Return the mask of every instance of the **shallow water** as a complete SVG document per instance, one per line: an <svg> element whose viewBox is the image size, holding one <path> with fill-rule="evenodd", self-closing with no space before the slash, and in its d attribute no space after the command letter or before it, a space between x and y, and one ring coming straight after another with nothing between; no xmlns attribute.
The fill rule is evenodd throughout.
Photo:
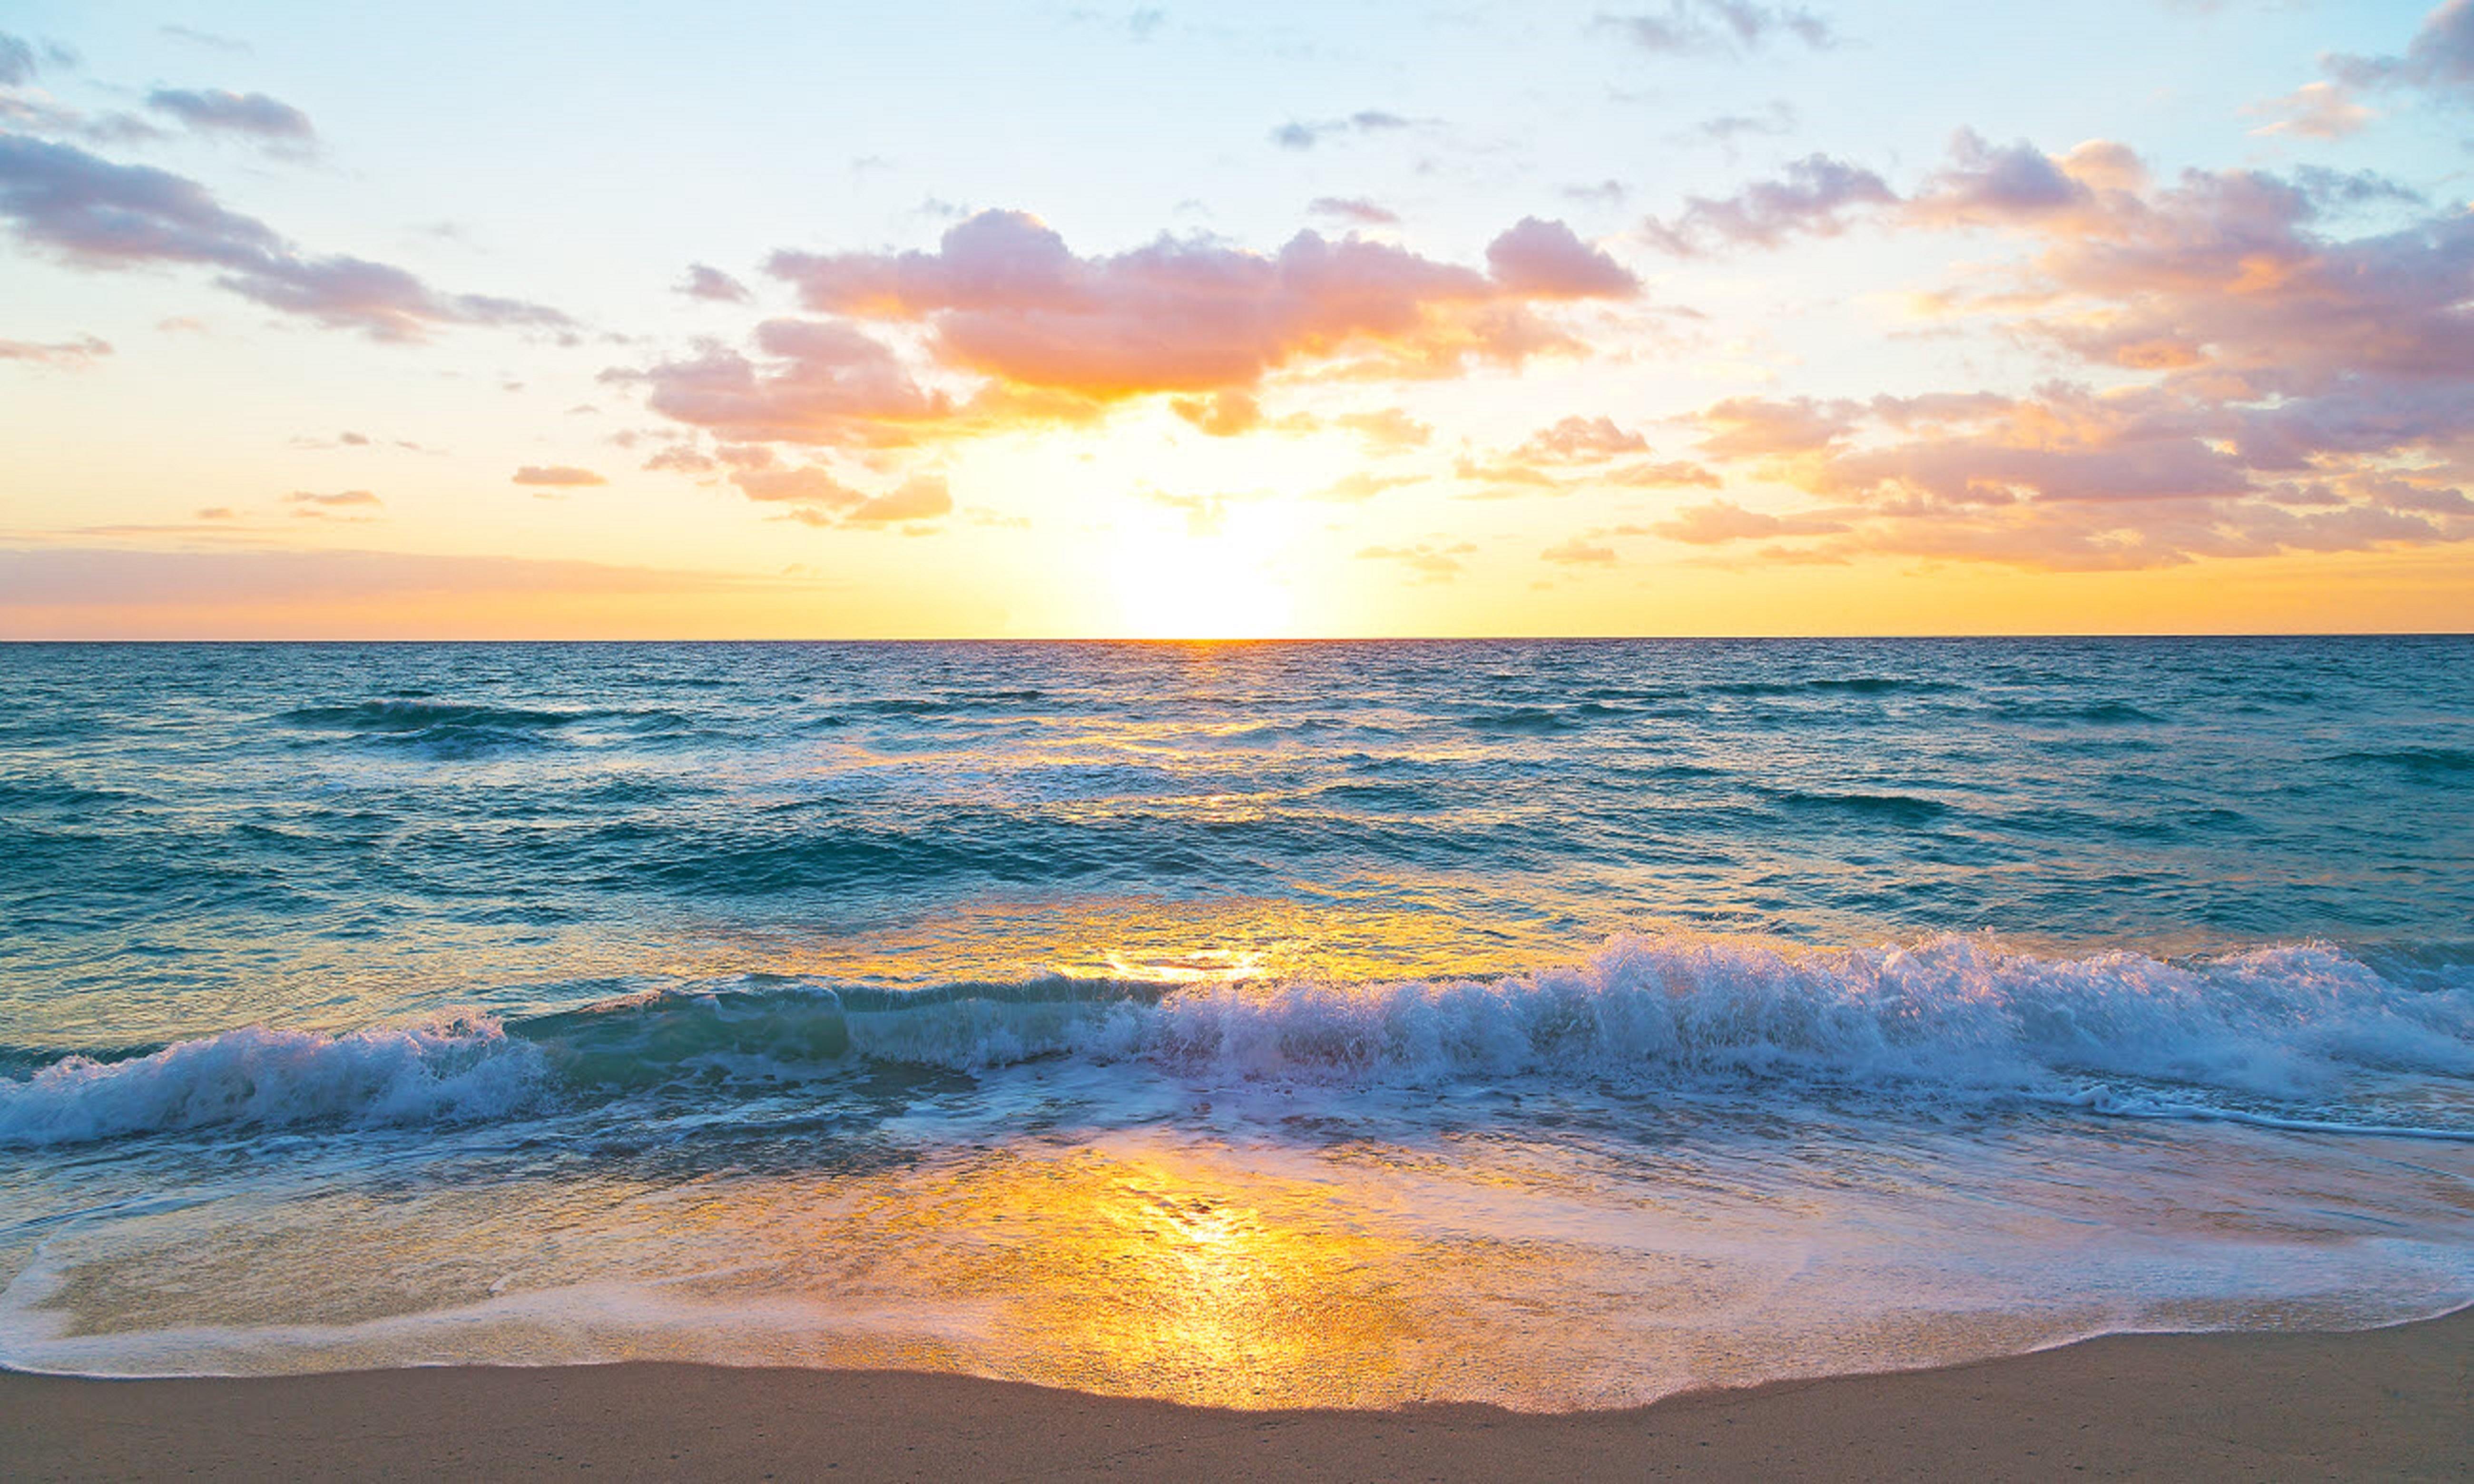
<svg viewBox="0 0 2474 1484"><path fill-rule="evenodd" d="M117 1374L635 1356L921 1366L1243 1405L1472 1397L1541 1407L1634 1401L1693 1384L1957 1359L2116 1328L2375 1324L2457 1307L2474 1290L2474 640L2377 639L1062 645L6 646L0 664L0 1364Z"/></svg>

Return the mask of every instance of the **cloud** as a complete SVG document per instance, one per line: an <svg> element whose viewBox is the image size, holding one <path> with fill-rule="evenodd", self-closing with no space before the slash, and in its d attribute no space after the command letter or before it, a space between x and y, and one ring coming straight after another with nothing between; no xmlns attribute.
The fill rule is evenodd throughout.
<svg viewBox="0 0 2474 1484"><path fill-rule="evenodd" d="M0 214L22 243L49 250L73 266L112 271L157 264L190 264L220 270L218 286L274 309L388 341L418 340L434 325L455 323L565 328L571 323L545 306L504 299L439 293L400 268L347 256L303 257L263 222L225 209L204 186L158 168L113 163L68 145L0 132Z"/></svg>
<svg viewBox="0 0 2474 1484"><path fill-rule="evenodd" d="M294 517L317 519L339 519L355 522L364 522L376 518L376 514L383 506L383 501L369 490L349 490L331 493L297 491L285 496L284 504L290 505Z"/></svg>
<svg viewBox="0 0 2474 1484"><path fill-rule="evenodd" d="M1953 139L1951 162L1929 179L1907 207L1910 219L1931 226L1995 226L2040 221L2077 224L2093 220L2102 210L2096 187L2072 170L2066 161L2050 156L2024 140L2005 146L1993 146L1972 131L1962 131Z"/></svg>
<svg viewBox="0 0 2474 1484"><path fill-rule="evenodd" d="M812 464L790 468L750 467L738 468L729 478L751 500L790 504L820 511L843 512L866 504L870 496L838 481L829 469Z"/></svg>
<svg viewBox="0 0 2474 1484"><path fill-rule="evenodd" d="M527 465L517 468L511 482L521 486L542 488L578 488L602 486L609 483L604 477L590 469L570 466L541 466Z"/></svg>
<svg viewBox="0 0 2474 1484"><path fill-rule="evenodd" d="M1175 397L1168 403L1173 413L1207 435L1218 437L1239 436L1261 426L1264 419L1258 401L1252 396L1241 392L1227 391L1206 397Z"/></svg>
<svg viewBox="0 0 2474 1484"><path fill-rule="evenodd" d="M1534 434L1519 446L1486 459L1463 455L1453 462L1454 478L1490 487L1466 498L1501 500L1535 494L1559 495L1589 489L1718 488L1723 483L1717 474L1696 462L1640 460L1619 465L1612 461L1652 452L1641 434L1622 428L1610 418L1572 415Z"/></svg>
<svg viewBox="0 0 2474 1484"><path fill-rule="evenodd" d="M1797 122L1797 111L1783 100L1774 100L1757 112L1717 115L1697 123L1690 132L1693 137L1731 146L1740 138L1779 136L1792 132Z"/></svg>
<svg viewBox="0 0 2474 1484"><path fill-rule="evenodd" d="M1423 482L1424 475L1383 476L1360 469L1349 473L1331 485L1308 493L1306 499L1332 503L1361 503L1388 490Z"/></svg>
<svg viewBox="0 0 2474 1484"><path fill-rule="evenodd" d="M1742 56L1790 38L1812 50L1830 50L1840 43L1831 21L1802 7L1761 5L1749 0L1670 0L1663 10L1598 17L1599 27L1614 29L1646 52L1673 56Z"/></svg>
<svg viewBox="0 0 2474 1484"><path fill-rule="evenodd" d="M868 499L848 513L843 523L854 526L871 526L935 519L952 513L954 506L945 478L933 474L913 477L886 494Z"/></svg>
<svg viewBox="0 0 2474 1484"><path fill-rule="evenodd" d="M1697 415L1696 420L1708 431L1699 445L1706 453L1721 459L1735 460L1807 452L1828 446L1854 429L1857 405L1847 401L1822 402L1807 396L1783 400L1744 396L1721 400Z"/></svg>
<svg viewBox="0 0 2474 1484"><path fill-rule="evenodd" d="M67 136L104 144L148 143L167 138L165 132L134 114L118 111L103 114L89 114L40 96L0 95L0 128L59 136Z"/></svg>
<svg viewBox="0 0 2474 1484"><path fill-rule="evenodd" d="M1417 419L1400 408L1387 408L1368 413L1345 414L1330 419L1333 425L1357 434L1363 441L1368 451L1379 455L1398 454L1430 443L1434 429L1431 424Z"/></svg>
<svg viewBox="0 0 2474 1484"><path fill-rule="evenodd" d="M737 443L849 443L897 444L910 440L910 426L948 419L957 412L951 397L923 389L889 347L850 325L834 322L778 319L761 323L754 336L762 363L726 347L709 346L693 359L663 363L642 370L620 368L602 372L602 380L644 384L652 411Z"/></svg>
<svg viewBox="0 0 2474 1484"><path fill-rule="evenodd" d="M15 634L102 636L247 635L281 632L333 637L340 623L362 632L402 633L413 624L465 631L464 613L450 605L427 612L405 605L426 599L468 600L486 597L530 603L576 595L692 594L758 589L774 585L737 577L562 561L344 550L162 551L102 546L0 547L0 623Z"/></svg>
<svg viewBox="0 0 2474 1484"><path fill-rule="evenodd" d="M725 464L733 467L728 480L751 500L787 507L787 517L818 528L839 525L865 527L933 520L951 514L955 509L945 478L934 473L915 475L885 493L872 495L844 482L831 468L812 463L781 467L768 448L723 445L714 458L695 457L707 469ZM658 455L653 464L666 464Z"/></svg>
<svg viewBox="0 0 2474 1484"><path fill-rule="evenodd" d="M1467 457L1454 460L1453 476L1463 481L1497 487L1486 497L1502 498L1532 491L1562 494L1566 488L1561 480L1527 464L1507 460L1486 462Z"/></svg>
<svg viewBox="0 0 2474 1484"><path fill-rule="evenodd" d="M39 69L36 51L25 38L0 32L0 85L18 86L31 82Z"/></svg>
<svg viewBox="0 0 2474 1484"><path fill-rule="evenodd" d="M2461 488L2474 479L2462 451L2474 444L2474 393L2444 379L2420 387L2389 380L2389 391L2249 403L2177 370L2151 383L2099 390L2053 382L2017 398L1977 394L1831 403L1797 427L1786 418L1719 419L1742 457L1769 458L1772 474L1830 502L1826 510L1787 517L1746 512L1722 501L1682 512L1658 534L1694 543L1796 537L1831 537L1808 554L1833 558L1871 553L1996 562L2062 570L2122 569L2222 558L2474 539L2474 506Z"/></svg>
<svg viewBox="0 0 2474 1484"><path fill-rule="evenodd" d="M1695 255L1719 243L1775 248L1793 236L1835 236L1847 228L1849 216L1861 208L1893 204L1899 199L1879 174L1816 153L1785 165L1780 179L1754 182L1730 198L1690 197L1682 212L1664 223L1653 218L1643 222L1642 234L1654 246L1677 255Z"/></svg>
<svg viewBox="0 0 2474 1484"><path fill-rule="evenodd" d="M1649 453L1649 444L1639 432L1621 429L1608 416L1591 417L1567 416L1553 425L1536 432L1514 452L1512 458L1530 463L1579 463L1599 462L1629 453Z"/></svg>
<svg viewBox="0 0 2474 1484"><path fill-rule="evenodd" d="M1421 542L1412 545L1371 545L1355 552L1356 559L1398 562L1417 572L1421 583L1443 583L1455 578L1465 569L1461 558L1478 550L1474 543L1465 542L1444 545L1429 542Z"/></svg>
<svg viewBox="0 0 2474 1484"><path fill-rule="evenodd" d="M1730 501L1719 500L1679 510L1673 518L1651 524L1650 532L1668 539L1688 544L1709 545L1754 539L1837 534L1850 529L1843 522L1807 516L1788 517L1745 510Z"/></svg>
<svg viewBox="0 0 2474 1484"><path fill-rule="evenodd" d="M1591 544L1586 538L1576 536L1540 553L1541 560L1562 565L1613 565L1617 560L1616 553L1609 546Z"/></svg>
<svg viewBox="0 0 2474 1484"><path fill-rule="evenodd" d="M1583 243L1566 224L1531 217L1522 220L1489 243L1486 256L1494 278L1515 294L1539 299L1624 299L1638 294L1639 280L1602 251Z"/></svg>
<svg viewBox="0 0 2474 1484"><path fill-rule="evenodd" d="M2250 132L2257 136L2284 134L2322 140L2342 138L2358 132L2374 116L2371 109L2354 101L2342 84L2316 82L2305 84L2290 94L2256 105L2244 111L2271 117L2271 121Z"/></svg>
<svg viewBox="0 0 2474 1484"><path fill-rule="evenodd" d="M1268 137L1278 148L1294 151L1312 150L1325 138L1349 134L1369 134L1389 132L1412 128L1413 120L1387 111L1368 109L1343 118L1313 122L1291 121L1273 130Z"/></svg>
<svg viewBox="0 0 2474 1484"><path fill-rule="evenodd" d="M1683 488L1686 487L1720 488L1723 482L1719 475L1704 466L1687 461L1644 462L1609 468L1591 477L1594 483L1633 489Z"/></svg>
<svg viewBox="0 0 2474 1484"><path fill-rule="evenodd" d="M1397 214L1370 201L1360 198L1319 197L1308 204L1309 213L1341 221L1354 226L1376 227L1398 225L1401 219Z"/></svg>
<svg viewBox="0 0 2474 1484"><path fill-rule="evenodd" d="M245 41L217 34L175 24L159 26L158 32L167 36L186 41L212 50L233 54L250 54L254 49Z"/></svg>
<svg viewBox="0 0 2474 1484"><path fill-rule="evenodd" d="M751 297L749 289L733 275L705 264L691 264L684 278L674 291L688 297L717 302L747 302Z"/></svg>
<svg viewBox="0 0 2474 1484"><path fill-rule="evenodd" d="M1375 374L1454 374L1471 358L1512 365L1542 350L1574 348L1572 341L1530 313L1538 304L1631 296L1638 286L1629 274L1558 223L1526 220L1496 238L1489 250L1490 274L1429 259L1395 246L1301 231L1274 254L1258 253L1204 240L1163 237L1148 246L1109 256L1079 257L1047 226L1021 212L988 210L948 229L935 252L773 254L768 270L794 284L808 309L860 320L925 326L929 350L941 365L1027 389L1104 402L1149 394L1249 390L1270 371L1363 355Z"/></svg>
<svg viewBox="0 0 2474 1484"><path fill-rule="evenodd" d="M82 369L91 365L97 358L113 354L113 347L93 335L83 335L73 340L47 344L0 339L0 361L13 361L70 369Z"/></svg>
<svg viewBox="0 0 2474 1484"><path fill-rule="evenodd" d="M263 93L241 94L222 89L158 89L147 95L147 108L171 116L197 132L244 134L264 142L303 146L315 140L315 131L306 113Z"/></svg>
<svg viewBox="0 0 2474 1484"><path fill-rule="evenodd" d="M2442 92L2474 91L2474 0L2447 0L2424 16L2402 56L2379 57L2331 56L2322 60L2339 81L2368 87L2410 86Z"/></svg>
<svg viewBox="0 0 2474 1484"><path fill-rule="evenodd" d="M1198 494L1177 493L1146 487L1137 491L1139 498L1179 512L1185 516L1187 532L1191 537L1205 538L1219 535L1224 529L1232 507L1266 498L1266 491Z"/></svg>
<svg viewBox="0 0 2474 1484"><path fill-rule="evenodd" d="M2079 193L2068 206L2027 211L2005 224L2040 248L2022 287L2032 309L2023 327L2086 361L2172 373L2171 383L2216 401L2333 396L2358 402L2374 382L2442 390L2474 374L2474 216L2452 208L2363 236L2341 236L2331 227L2357 205L2413 200L2380 178L2331 172L2189 171L2165 187L2099 184L2085 163L2099 157L2108 181L2138 179L2087 145L2048 163ZM2276 416L2289 422L2311 415L2290 405Z"/></svg>

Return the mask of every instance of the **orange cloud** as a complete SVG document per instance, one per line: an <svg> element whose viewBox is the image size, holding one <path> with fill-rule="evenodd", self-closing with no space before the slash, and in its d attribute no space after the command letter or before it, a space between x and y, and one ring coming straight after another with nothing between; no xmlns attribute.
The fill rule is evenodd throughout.
<svg viewBox="0 0 2474 1484"><path fill-rule="evenodd" d="M1365 443L1369 451L1380 455L1395 454L1425 445L1430 442L1434 431L1432 425L1416 419L1399 408L1388 408L1370 413L1343 415L1331 419L1335 425L1356 433Z"/></svg>
<svg viewBox="0 0 2474 1484"><path fill-rule="evenodd" d="M845 525L865 526L930 520L951 514L954 508L946 481L941 476L924 475L910 479L890 492L865 501L845 517Z"/></svg>
<svg viewBox="0 0 2474 1484"><path fill-rule="evenodd" d="M1428 542L1419 542L1413 545L1376 545L1364 548L1355 553L1356 559L1398 562L1417 574L1420 583L1444 583L1456 578L1464 569L1463 557L1473 553L1478 549L1474 543L1465 542L1443 545Z"/></svg>
<svg viewBox="0 0 2474 1484"><path fill-rule="evenodd" d="M608 482L604 477L591 470L571 466L527 466L520 467L512 477L512 482L521 486L543 488L573 488L602 486Z"/></svg>

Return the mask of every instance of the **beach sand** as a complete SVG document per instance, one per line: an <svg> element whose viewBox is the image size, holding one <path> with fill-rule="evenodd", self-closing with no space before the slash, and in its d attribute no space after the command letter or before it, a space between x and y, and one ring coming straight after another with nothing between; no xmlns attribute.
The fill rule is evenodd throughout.
<svg viewBox="0 0 2474 1484"><path fill-rule="evenodd" d="M1456 1404L1383 1412L1230 1412L935 1375L716 1368L664 1363L534 1369L449 1368L273 1378L107 1381L0 1374L0 1476L15 1479L154 1476L221 1477L965 1478L974 1481L1033 1477L1401 1479L1661 1477L1984 1479L1988 1477L2456 1478L2474 1476L2474 1310L2426 1323L2369 1332L2115 1336L2033 1354L1932 1371L1812 1380L1688 1395L1624 1411L1535 1415Z"/></svg>

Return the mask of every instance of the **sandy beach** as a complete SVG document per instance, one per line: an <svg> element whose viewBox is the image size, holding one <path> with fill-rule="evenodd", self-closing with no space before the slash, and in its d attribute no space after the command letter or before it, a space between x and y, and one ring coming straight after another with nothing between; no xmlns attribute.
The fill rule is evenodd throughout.
<svg viewBox="0 0 2474 1484"><path fill-rule="evenodd" d="M0 1375L0 1474L24 1479L120 1477L874 1478L1475 1479L1560 1476L1978 1479L1987 1477L2462 1478L2474 1470L2474 1313L2370 1332L2114 1336L2028 1355L1932 1371L1796 1382L1676 1397L1640 1409L1530 1415L1485 1407L1439 1406L1386 1412L1211 1410L945 1376L631 1364L556 1369L437 1369L259 1379L94 1380Z"/></svg>

